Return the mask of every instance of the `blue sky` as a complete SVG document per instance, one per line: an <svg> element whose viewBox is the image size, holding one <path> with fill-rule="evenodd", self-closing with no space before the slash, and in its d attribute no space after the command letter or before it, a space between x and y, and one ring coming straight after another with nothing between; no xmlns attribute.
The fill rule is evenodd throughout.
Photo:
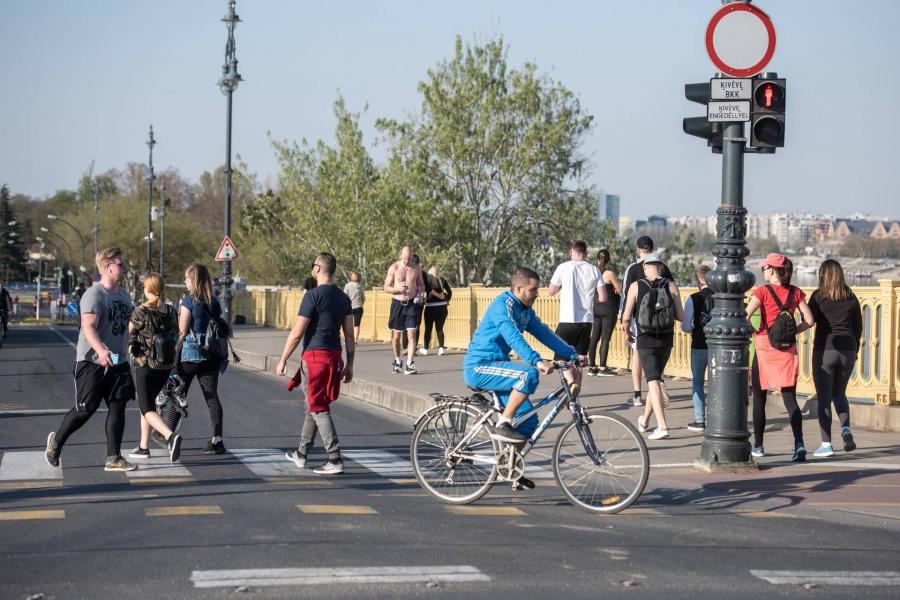
<svg viewBox="0 0 900 600"><path fill-rule="evenodd" d="M596 121L582 148L592 159L590 182L622 198L622 214L712 214L720 199L720 158L710 153L702 140L681 133L681 118L703 114L703 108L683 98L683 83L704 81L716 72L703 47L706 24L721 4L718 0L475 1L361 1L238 0L238 12L243 20L236 32L239 69L246 81L235 94L234 149L263 182L274 181L277 165L268 138L333 140L332 102L340 92L353 112L369 107L361 120L369 146L374 142L376 117L402 117L418 108L417 84L431 66L451 55L455 34L469 40L504 36L513 66L530 60L575 92ZM93 159L98 171L147 160L147 128L153 122L158 142L153 159L158 170L173 167L190 180L224 162L225 100L216 86L224 57L226 0L84 1L4 0L0 22L0 54L4 59L4 81L0 93L0 181L15 191L42 197L74 185ZM747 156L745 204L754 213L786 210L859 211L898 216L900 107L900 1L767 0L755 3L772 17L779 37L769 68L788 78L786 147L773 156Z"/></svg>

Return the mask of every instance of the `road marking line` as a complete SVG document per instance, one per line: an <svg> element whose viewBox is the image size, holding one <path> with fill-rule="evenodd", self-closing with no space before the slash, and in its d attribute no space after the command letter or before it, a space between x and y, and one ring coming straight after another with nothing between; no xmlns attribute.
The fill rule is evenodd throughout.
<svg viewBox="0 0 900 600"><path fill-rule="evenodd" d="M136 470L126 472L126 476L131 480L135 481L140 479L151 478L185 478L192 479L192 475L190 471L182 465L178 463L172 463L169 458L169 454L167 450L159 448L150 448L151 457L149 459L133 461L139 466Z"/></svg>
<svg viewBox="0 0 900 600"><path fill-rule="evenodd" d="M65 511L57 509L55 510L28 510L6 511L0 511L0 521L34 520L43 519L58 519L65 518Z"/></svg>
<svg viewBox="0 0 900 600"><path fill-rule="evenodd" d="M131 485L148 485L171 484L182 484L197 483L192 477L136 477L128 480Z"/></svg>
<svg viewBox="0 0 900 600"><path fill-rule="evenodd" d="M726 511L743 517L752 518L789 518L793 519L800 518L813 518L804 516L791 514L782 512L768 511Z"/></svg>
<svg viewBox="0 0 900 600"><path fill-rule="evenodd" d="M262 479L268 483L272 484L291 485L295 484L300 485L331 485L332 482L320 477L312 478L280 477L266 477Z"/></svg>
<svg viewBox="0 0 900 600"><path fill-rule="evenodd" d="M657 509L651 508L629 508L612 516L647 516L651 517L666 516L670 516L665 513Z"/></svg>
<svg viewBox="0 0 900 600"><path fill-rule="evenodd" d="M0 490L14 490L35 489L56 488L63 487L63 482L56 480L54 481L27 481L5 482L0 482Z"/></svg>
<svg viewBox="0 0 900 600"><path fill-rule="evenodd" d="M260 477L285 476L297 477L305 475L315 477L312 471L300 469L285 457L285 450L273 448L262 448L260 449L231 449L230 453L234 456L252 472Z"/></svg>
<svg viewBox="0 0 900 600"><path fill-rule="evenodd" d="M867 506L865 507L884 506L895 507L900 506L900 503L896 502L877 502L873 501L865 502L849 502L837 500L831 502L823 501L805 502L803 503L819 506Z"/></svg>
<svg viewBox="0 0 900 600"><path fill-rule="evenodd" d="M60 332L55 327L48 325L47 327L61 338L68 344L72 347L77 349L77 345L71 341Z"/></svg>
<svg viewBox="0 0 900 600"><path fill-rule="evenodd" d="M343 456L380 475L391 477L405 477L412 476L414 473L410 462L392 453L386 451L374 449L368 450L342 450Z"/></svg>
<svg viewBox="0 0 900 600"><path fill-rule="evenodd" d="M865 586L893 586L900 585L900 572L896 571L802 571L750 570L751 574L772 584L795 584L814 583L822 585Z"/></svg>
<svg viewBox="0 0 900 600"><path fill-rule="evenodd" d="M63 473L61 468L51 467L46 461L43 451L24 451L22 452L5 452L0 466L0 480L4 481L25 480L63 480Z"/></svg>
<svg viewBox="0 0 900 600"><path fill-rule="evenodd" d="M373 515L378 514L377 510L367 506L353 505L310 505L298 504L297 507L301 512L309 514L338 514L361 515Z"/></svg>
<svg viewBox="0 0 900 600"><path fill-rule="evenodd" d="M496 516L527 516L527 513L516 507L492 506L449 506L445 508L451 513L463 515Z"/></svg>
<svg viewBox="0 0 900 600"><path fill-rule="evenodd" d="M8 410L0 410L0 416L6 417L29 416L52 415L63 415L69 412L71 409L10 409ZM135 407L131 407L124 409L128 412L135 412L139 411L139 408ZM108 412L108 408L102 407L95 412L102 413Z"/></svg>
<svg viewBox="0 0 900 600"><path fill-rule="evenodd" d="M169 506L149 508L145 509L145 516L187 516L210 515L222 515L224 511L217 505L195 505L191 506Z"/></svg>
<svg viewBox="0 0 900 600"><path fill-rule="evenodd" d="M464 565L460 566L395 567L391 566L378 567L247 569L197 571L193 571L190 579L196 588L229 587L245 586L250 587L289 585L308 585L382 583L388 584L430 582L488 582L491 578L473 566Z"/></svg>
<svg viewBox="0 0 900 600"><path fill-rule="evenodd" d="M668 463L652 464L651 462L650 467L653 468L679 468L694 467L694 463Z"/></svg>

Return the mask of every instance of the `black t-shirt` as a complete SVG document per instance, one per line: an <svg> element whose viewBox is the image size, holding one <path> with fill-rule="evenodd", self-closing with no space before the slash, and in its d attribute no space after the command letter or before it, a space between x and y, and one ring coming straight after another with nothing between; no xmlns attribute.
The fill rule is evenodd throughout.
<svg viewBox="0 0 900 600"><path fill-rule="evenodd" d="M840 301L834 301L823 298L818 289L811 296L808 303L815 321L815 334L813 346L813 350L818 351L832 349L844 352L858 352L862 331L862 318L861 309L857 297L853 294L847 299Z"/></svg>
<svg viewBox="0 0 900 600"><path fill-rule="evenodd" d="M222 308L217 298L213 296L209 305L204 304L190 295L186 295L182 299L180 304L188 309L191 314L190 328L197 336L205 335L209 324L210 316L218 318L222 315Z"/></svg>
<svg viewBox="0 0 900 600"><path fill-rule="evenodd" d="M623 293L621 295L619 311L621 317L621 313L624 309L625 300L627 297L628 290L631 284L645 277L643 267L643 259L630 264L626 271L622 286ZM669 268L664 263L659 276L671 281L675 280Z"/></svg>
<svg viewBox="0 0 900 600"><path fill-rule="evenodd" d="M690 296L693 309L693 327L691 332L692 338L692 343L691 347L694 349L707 349L708 347L704 330L704 316L708 322L709 316L709 312L706 307L712 307L714 293L708 286Z"/></svg>
<svg viewBox="0 0 900 600"><path fill-rule="evenodd" d="M348 296L334 284L325 284L316 287L305 294L301 303L298 315L311 320L304 335L303 350L341 350L341 343L339 333L346 316L352 314L351 302Z"/></svg>

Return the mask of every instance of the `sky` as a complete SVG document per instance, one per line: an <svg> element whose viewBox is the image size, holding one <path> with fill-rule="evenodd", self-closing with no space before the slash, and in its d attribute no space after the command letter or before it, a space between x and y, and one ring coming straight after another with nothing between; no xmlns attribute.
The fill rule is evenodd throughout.
<svg viewBox="0 0 900 600"><path fill-rule="evenodd" d="M456 34L470 42L504 37L512 67L531 62L574 92L595 121L581 149L590 159L589 184L621 197L622 213L640 219L651 213L673 216L713 214L721 199L721 156L712 154L703 140L682 133L682 117L705 115L705 108L684 99L684 83L707 81L717 70L706 53L704 37L708 21L721 6L720 0L591 0L587 1L475 0L428 2L412 0L238 0L237 56L244 81L234 95L233 149L263 184L275 182L278 165L269 139L334 141L333 101L341 94L352 112L359 112L367 146L378 161L385 157L385 145L376 145L376 118L404 118L420 107L417 85L438 62L451 56ZM217 86L224 57L226 0L1 0L0 49L5 74L0 89L0 180L14 192L43 197L74 187L93 161L97 172L147 160L147 132L152 122L155 134L154 164L157 172L173 167L191 181L225 162L225 100ZM751 212L806 211L900 216L900 119L897 114L900 103L900 3L895 0L767 0L753 3L770 14L777 33L777 49L767 69L787 78L786 146L775 154L746 156L744 203Z"/></svg>

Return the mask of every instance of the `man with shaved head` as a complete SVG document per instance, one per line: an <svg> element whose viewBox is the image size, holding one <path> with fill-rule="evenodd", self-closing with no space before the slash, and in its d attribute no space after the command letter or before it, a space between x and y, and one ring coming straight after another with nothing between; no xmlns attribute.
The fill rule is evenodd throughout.
<svg viewBox="0 0 900 600"><path fill-rule="evenodd" d="M402 334L406 332L409 340L415 341L419 318L418 305L424 302L425 283L420 266L412 260L413 253L411 246L404 246L401 250L400 259L389 267L384 283L384 291L391 294L392 298L388 325L391 331L391 340L395 358L392 367L394 373L413 374L417 373L414 361L415 343L409 343L407 350L407 362L404 368L402 361Z"/></svg>

